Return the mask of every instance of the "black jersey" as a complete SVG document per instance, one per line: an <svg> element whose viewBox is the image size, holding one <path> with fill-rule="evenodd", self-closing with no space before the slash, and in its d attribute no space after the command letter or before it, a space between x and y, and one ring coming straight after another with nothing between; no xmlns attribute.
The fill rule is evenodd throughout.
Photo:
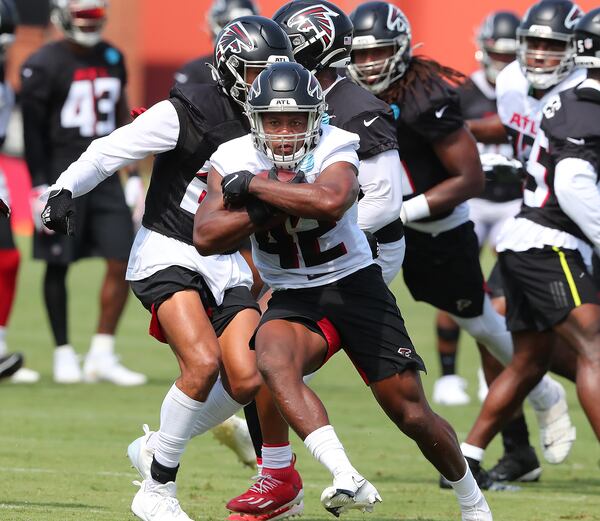
<svg viewBox="0 0 600 521"><path fill-rule="evenodd" d="M592 164L596 172L600 172L600 130L598 126L600 119L600 91L586 88L586 81L576 87L562 92L550 100L543 110L543 118L535 140L527 167L527 181L525 189L523 206L517 217L523 217L547 227L564 231L581 239L589 241L583 232L561 208L555 193L555 168L559 161L566 158L580 158Z"/></svg>
<svg viewBox="0 0 600 521"><path fill-rule="evenodd" d="M325 96L328 107L324 121L331 125L359 135L360 139L360 147L357 153L360 160L367 159L385 151L398 149L398 144L395 129L393 112L388 105L363 88L345 78L334 84Z"/></svg>
<svg viewBox="0 0 600 521"><path fill-rule="evenodd" d="M185 64L175 73L174 77L176 84L199 83L205 84L208 83L216 83L212 77L211 70L207 64L212 64L212 55L206 55L193 60Z"/></svg>
<svg viewBox="0 0 600 521"><path fill-rule="evenodd" d="M31 173L36 181L41 180L49 184L53 183L61 172L77 159L94 139L111 133L117 127L117 107L127 80L126 70L122 53L110 44L104 41L81 53L76 52L67 40L48 43L30 56L22 66L21 77L21 101L23 109L26 158Z"/></svg>
<svg viewBox="0 0 600 521"><path fill-rule="evenodd" d="M410 92L406 94L402 102L392 103L391 107L396 116L397 138L401 157L407 176L403 183L404 201L423 193L450 177L444 166L438 158L432 146L436 141L440 140L464 126L458 94L455 89L442 80L433 80L426 85L417 77ZM451 214L452 209L444 213L421 221L431 221L443 218Z"/></svg>
<svg viewBox="0 0 600 521"><path fill-rule="evenodd" d="M457 88L461 110L465 120L480 119L497 116L497 111L494 87L489 86L485 93L476 80L482 80L474 75ZM513 182L508 182L505 175L500 182L494 177L494 171L486 172L486 182L484 191L478 198L486 199L495 202L504 202L522 198L522 183L516 175ZM480 153L499 153L505 155L511 147L507 145L486 145L479 143L478 146ZM487 81L484 76L483 81Z"/></svg>
<svg viewBox="0 0 600 521"><path fill-rule="evenodd" d="M159 154L155 157L151 179L146 198L143 222L144 227L192 245L194 215L199 203L205 195L206 179L210 157L222 143L249 133L249 123L238 104L226 95L215 85L183 84L174 87L171 92L170 99L176 110L178 116L180 129L176 147L172 150Z"/></svg>

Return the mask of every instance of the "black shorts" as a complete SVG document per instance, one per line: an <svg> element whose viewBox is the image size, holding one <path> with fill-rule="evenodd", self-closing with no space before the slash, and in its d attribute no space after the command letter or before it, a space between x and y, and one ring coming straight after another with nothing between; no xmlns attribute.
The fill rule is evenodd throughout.
<svg viewBox="0 0 600 521"><path fill-rule="evenodd" d="M485 291L484 278L480 266L478 241L472 221L468 221L460 226L434 236L428 233L420 232L410 228L405 228L406 244L406 252L403 265L403 274L406 285L415 300L426 302L457 317L472 318L482 314Z"/></svg>
<svg viewBox="0 0 600 521"><path fill-rule="evenodd" d="M76 214L75 219L76 233L74 237L57 234L49 234L41 232L34 233L33 250L34 258L57 264L68 264L81 258L90 257L99 257L127 261L133 240L134 233L131 213L126 203L121 185L118 176L112 176L98 186L88 194L74 199Z"/></svg>
<svg viewBox="0 0 600 521"><path fill-rule="evenodd" d="M149 333L162 342L167 342L158 322L157 311L160 305L175 293L188 289L194 289L199 293L201 300L210 319L216 334L218 338L237 313L245 309L255 309L260 312L260 308L248 289L244 286L235 287L225 291L224 298L222 304L217 306L210 290L203 277L199 273L180 266L173 266L159 271L147 278L137 281L130 281L132 291L141 302L152 314Z"/></svg>
<svg viewBox="0 0 600 521"><path fill-rule="evenodd" d="M595 252L592 257L592 270L593 268L592 276L596 285L598 291L600 292L600 258Z"/></svg>
<svg viewBox="0 0 600 521"><path fill-rule="evenodd" d="M492 298L499 298L505 296L504 291L503 282L500 267L497 259L490 273L486 284L489 293Z"/></svg>
<svg viewBox="0 0 600 521"><path fill-rule="evenodd" d="M12 232L10 220L0 216L0 249L14 249L15 245Z"/></svg>
<svg viewBox="0 0 600 521"><path fill-rule="evenodd" d="M329 346L324 362L340 348L344 349L367 385L408 369L425 370L424 362L417 353L407 333L404 322L393 295L383 280L380 266L373 264L338 281L322 286L307 288L274 291L257 329L268 321L282 319L303 324L309 329L323 336ZM254 347L255 334L251 340L251 347Z"/></svg>
<svg viewBox="0 0 600 521"><path fill-rule="evenodd" d="M499 262L504 283L507 311L506 317L508 329L513 332L524 331L543 331L549 329L563 321L574 308L586 303L600 304L594 282L587 270L580 253L576 250L548 247L541 249L532 249L522 252L504 251L499 254Z"/></svg>

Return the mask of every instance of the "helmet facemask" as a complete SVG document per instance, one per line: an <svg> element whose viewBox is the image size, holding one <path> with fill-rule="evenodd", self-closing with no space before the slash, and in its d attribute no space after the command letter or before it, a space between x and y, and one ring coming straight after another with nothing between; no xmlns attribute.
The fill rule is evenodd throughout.
<svg viewBox="0 0 600 521"><path fill-rule="evenodd" d="M55 6L52 12L52 20L63 32L67 38L82 46L88 47L92 47L101 41L101 35L106 22L106 14L107 4L106 0L55 0Z"/></svg>
<svg viewBox="0 0 600 521"><path fill-rule="evenodd" d="M553 32L544 33L530 30L520 30L516 31L519 39L517 58L528 81L534 89L546 90L556 85L570 73L574 66L575 49L573 43L572 35ZM564 44L564 50L531 49L531 38ZM554 65L529 65L537 60L541 62L556 61ZM539 25L540 30L545 28Z"/></svg>
<svg viewBox="0 0 600 521"><path fill-rule="evenodd" d="M377 40L372 36L355 37L353 41L352 54L352 62L348 67L348 71L355 82L375 94L383 92L395 81L403 76L408 66L411 57L410 40L409 35L401 35L392 40ZM354 51L384 48L389 46L392 50L390 55L384 58L356 64Z"/></svg>
<svg viewBox="0 0 600 521"><path fill-rule="evenodd" d="M517 40L508 38L488 39L477 38L479 49L476 53L475 57L481 64L485 74L486 78L491 84L495 84L498 75L508 64L516 59L517 49ZM501 56L506 59L497 59Z"/></svg>

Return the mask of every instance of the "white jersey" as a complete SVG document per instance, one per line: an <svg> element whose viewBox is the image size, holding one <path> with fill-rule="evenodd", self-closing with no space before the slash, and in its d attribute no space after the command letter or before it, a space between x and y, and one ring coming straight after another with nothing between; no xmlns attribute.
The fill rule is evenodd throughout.
<svg viewBox="0 0 600 521"><path fill-rule="evenodd" d="M364 234L357 225L357 203L355 203L338 222L330 222L294 217L289 217L283 225L266 232L252 235L253 258L263 280L274 290L293 289L325 285L343 278L373 263L371 252ZM356 152L360 140L357 135L332 126L324 126L319 145L299 164L309 183L314 183L324 169L334 163L342 161L351 163L358 168L359 162ZM245 169L255 174L271 168L274 164L253 146L251 135L247 135L222 144L209 160L215 169L222 176Z"/></svg>
<svg viewBox="0 0 600 521"><path fill-rule="evenodd" d="M14 94L8 82L0 83L0 137L5 138L10 117L14 104L15 99ZM10 206L10 195L4 173L0 170L0 197L6 204Z"/></svg>
<svg viewBox="0 0 600 521"><path fill-rule="evenodd" d="M542 109L549 99L559 92L575 86L585 79L587 72L583 69L575 69L562 81L546 92L542 98L536 99L530 95L530 85L518 61L514 61L505 67L498 76L496 82L496 90L498 114L512 139L515 157L523 163L528 159L542 116Z"/></svg>

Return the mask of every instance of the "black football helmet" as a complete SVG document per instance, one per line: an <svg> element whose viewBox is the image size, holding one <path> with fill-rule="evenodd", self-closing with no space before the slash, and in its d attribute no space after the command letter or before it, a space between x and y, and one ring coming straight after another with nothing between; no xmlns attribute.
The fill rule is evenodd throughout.
<svg viewBox="0 0 600 521"><path fill-rule="evenodd" d="M263 68L272 63L284 61L294 61L294 56L290 42L286 34L280 26L271 19L260 16L244 16L233 21L226 25L218 35L215 43L213 61L214 65L213 70L216 80L226 93L243 106L249 86L247 75L249 68Z"/></svg>
<svg viewBox="0 0 600 521"><path fill-rule="evenodd" d="M296 61L315 74L326 67L345 67L349 62L352 42L353 26L348 16L337 6L324 0L295 0L284 5L273 15L273 19L282 26L291 40Z"/></svg>
<svg viewBox="0 0 600 521"><path fill-rule="evenodd" d="M18 23L18 14L13 0L0 0L0 61L4 61L5 55L7 50L14 41L15 37L15 33Z"/></svg>
<svg viewBox="0 0 600 521"><path fill-rule="evenodd" d="M545 90L557 84L569 74L574 65L573 29L583 14L582 10L575 4L568 0L542 0L531 7L525 15L517 31L517 35L519 42L517 57L523 71L531 85L535 88ZM529 38L546 39L564 43L564 50L558 51L529 49ZM556 66L536 66L528 65L528 58L542 60L554 59L560 61Z"/></svg>
<svg viewBox="0 0 600 521"><path fill-rule="evenodd" d="M520 24L520 19L515 13L507 11L497 11L489 14L482 23L478 31L476 40L478 48L475 57L481 64L487 78L490 83L495 84L496 77L499 73L507 64L510 58L515 59L517 51L517 40L516 31ZM505 55L508 59L501 61L493 58L489 53Z"/></svg>
<svg viewBox="0 0 600 521"><path fill-rule="evenodd" d="M600 8L596 8L588 13L579 20L574 30L574 38L576 53L574 60L576 66L588 68L600 68Z"/></svg>
<svg viewBox="0 0 600 521"><path fill-rule="evenodd" d="M215 0L212 5L207 17L208 23L214 40L226 24L237 18L244 16L259 15L258 9L252 0Z"/></svg>
<svg viewBox="0 0 600 521"><path fill-rule="evenodd" d="M396 6L390 3L377 1L363 4L350 14L350 18L354 26L353 51L383 47L392 47L392 53L388 58L357 64L353 56L348 69L351 77L359 84L375 94L383 92L395 81L403 76L410 62L411 56L411 28L408 20L402 11Z"/></svg>
<svg viewBox="0 0 600 521"><path fill-rule="evenodd" d="M321 87L315 76L299 64L291 62L285 63L274 63L259 74L251 86L246 106L255 147L269 158L279 168L295 170L304 157L317 146L321 135L321 121L326 105ZM263 115L275 112L304 112L309 116L306 131L300 134L266 134L263 125ZM290 154L283 152L283 143L293 144ZM280 153L276 153L277 148Z"/></svg>
<svg viewBox="0 0 600 521"><path fill-rule="evenodd" d="M100 42L102 32L106 22L106 14L108 6L108 0L52 0L51 7L51 18L53 22L64 34L66 38L86 47L92 47Z"/></svg>

